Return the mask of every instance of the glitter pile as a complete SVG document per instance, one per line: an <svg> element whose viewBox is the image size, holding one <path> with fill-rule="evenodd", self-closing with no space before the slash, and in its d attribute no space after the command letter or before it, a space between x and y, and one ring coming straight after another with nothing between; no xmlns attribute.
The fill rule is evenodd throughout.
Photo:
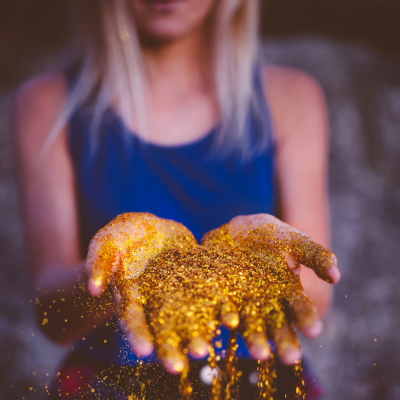
<svg viewBox="0 0 400 400"><path fill-rule="evenodd" d="M99 232L92 241L88 255L89 288L98 293L111 283L116 294L122 327L131 341L132 347L153 339L156 352L162 363L181 376L179 389L182 399L190 399L193 391L189 376L189 364L186 356L187 352L198 357L207 356L210 367L219 370L212 383L212 400L235 399L241 376L235 359L236 333L242 335L251 354L258 354L260 358L258 376L259 399L274 400L276 374L275 357L282 357L288 350L300 347L294 327L305 328L312 325L316 318L314 305L304 294L300 279L287 265L285 255L291 255L314 270L323 280L330 281L327 269L333 265L334 257L332 253L303 235L270 216L238 217L222 227L207 233L199 246L190 232L180 224L151 215L130 213L119 216ZM302 366L300 361L293 366L293 376L287 399L298 400L305 398L304 383L301 378ZM228 348L218 355L211 343L220 333L221 323L231 330ZM132 399L146 399L146 390L144 382L139 394L132 395ZM274 342L276 353L272 353L267 338ZM221 343L215 342L215 348L221 347ZM136 375L140 378L140 367Z"/></svg>

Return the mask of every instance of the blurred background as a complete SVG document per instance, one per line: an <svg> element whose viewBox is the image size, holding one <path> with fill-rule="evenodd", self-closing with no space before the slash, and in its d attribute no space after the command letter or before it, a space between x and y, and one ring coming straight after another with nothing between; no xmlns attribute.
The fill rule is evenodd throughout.
<svg viewBox="0 0 400 400"><path fill-rule="evenodd" d="M399 260L400 234L400 2L395 0L263 0L262 29L265 57L272 62L301 69L312 75L324 88L328 103L331 133L330 176L330 196L332 231L332 248L337 255L342 273L342 281L337 285L333 306L327 319L324 335L313 341L303 340L303 344L326 391L324 400L400 400L400 264ZM41 399L45 397L45 384L55 376L57 366L67 349L50 343L40 332L33 319L32 306L35 296L30 290L23 239L10 111L13 93L19 83L30 76L55 68L65 60L65 50L74 29L68 18L68 0L14 0L1 2L0 9L0 300L0 400Z"/></svg>

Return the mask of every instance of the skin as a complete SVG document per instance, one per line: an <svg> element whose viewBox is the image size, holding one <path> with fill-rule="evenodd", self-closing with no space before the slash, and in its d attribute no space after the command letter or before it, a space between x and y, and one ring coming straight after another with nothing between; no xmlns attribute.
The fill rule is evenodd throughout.
<svg viewBox="0 0 400 400"><path fill-rule="evenodd" d="M24 84L17 94L14 112L23 204L30 269L35 293L39 300L37 307L38 320L47 336L60 343L68 343L81 337L115 313L116 306L109 290L98 297L92 296L84 289L77 289L78 279L85 279L83 262L80 255L78 243L78 220L73 168L67 146L67 130L63 128L55 143L44 157L38 155L62 107L66 94L66 82L61 72L35 78ZM204 32L215 3L213 0L188 0L167 12L155 13L142 0L131 0L131 6L136 19L142 21L139 28L149 73L150 89L147 101L149 126L146 139L159 145L173 146L199 140L218 120L214 96L204 62ZM311 78L297 71L266 65L264 83L275 127L277 154L277 176L282 220L305 233L324 246L328 244L328 214L326 192L327 134L326 110L321 89ZM306 293L314 302L321 317L327 312L331 298L331 288L310 270L303 268L294 260L289 260L290 266L299 272ZM74 300L77 295L86 299L87 307L75 307ZM134 349L139 356L149 353L149 346ZM315 337L321 330L321 323L307 334ZM134 130L134 121L124 121ZM45 311L48 322L42 326ZM88 309L98 310L95 317Z"/></svg>
<svg viewBox="0 0 400 400"><path fill-rule="evenodd" d="M329 247L329 216L327 190L328 128L326 105L323 93L319 85L309 76L301 72L290 69L271 66L267 66L264 71L265 91L271 108L276 138L276 153L277 183L280 202L280 210L279 217L288 224L303 232L325 247ZM313 271L298 265L303 286L307 295L314 301L321 317L325 315L329 308L332 296L332 286L316 277ZM294 269L297 265L294 260L287 259Z"/></svg>
<svg viewBox="0 0 400 400"><path fill-rule="evenodd" d="M155 2L144 0L130 0L129 3L132 11L132 15L143 43L148 47L162 47L178 40L183 40L197 32L204 32L207 27L207 23L213 9L216 5L216 0L205 0L201 1L195 0L179 0L159 2Z"/></svg>
<svg viewBox="0 0 400 400"><path fill-rule="evenodd" d="M208 354L210 344L206 324L216 319L229 329L239 328L251 355L258 360L266 360L270 354L267 331L276 346L278 355L283 363L290 364L301 358L301 349L295 333L287 322L284 310L287 304L296 325L302 332L311 337L318 333L321 326L315 307L305 295L298 279L288 267L284 255L290 253L296 259L315 271L319 278L333 283L340 278L333 253L285 223L267 213L236 217L223 226L205 234L199 246L190 231L181 224L146 213L126 213L117 217L97 233L90 243L86 263L89 290L94 295L101 295L110 281L118 306L120 325L125 332L133 350L149 354L153 351L153 338L147 326L143 303L137 300L141 293L148 304L159 358L169 372L178 373L183 370L186 360L181 344L185 342L190 353L196 358L201 358ZM202 253L202 263L216 265L217 271L227 271L225 261L214 263L212 254L218 254L219 259L230 252L230 256L224 259L233 266L228 275L246 275L253 267L260 275L258 279L249 274L247 283L234 283L236 289L231 288L231 279L220 285L215 284L224 277L216 277L211 270L200 279L201 285L191 285L180 291L182 283L176 270L179 265L184 268L186 278L198 281L195 275L205 273L201 268L194 271L193 257ZM263 267L271 268L273 264L284 274L272 281ZM171 304L159 294L168 291L178 306L171 314ZM250 282L261 281L270 282L259 292ZM202 327L193 340L192 330L197 318ZM191 294L193 310L189 316L187 306L188 290ZM200 303L210 296L216 300L215 307ZM164 255L167 251L179 252L178 258L169 259L170 255ZM257 267L252 266L251 255L261 262ZM283 295L270 297L272 290ZM206 318L201 316L202 306L207 314ZM278 314L266 311L271 306ZM244 259L237 249L246 252ZM139 289L144 280L146 290ZM236 297L236 290L240 292L242 296ZM210 286L210 279L217 279ZM161 324L157 324L160 318L164 320ZM180 332L178 341L175 332ZM269 246L274 243L273 252ZM166 257L163 262L159 258ZM277 321L282 321L279 327Z"/></svg>

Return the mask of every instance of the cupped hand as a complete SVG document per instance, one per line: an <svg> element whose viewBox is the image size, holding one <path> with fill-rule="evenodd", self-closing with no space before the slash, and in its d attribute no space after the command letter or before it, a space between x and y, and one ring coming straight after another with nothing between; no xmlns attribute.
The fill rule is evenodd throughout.
<svg viewBox="0 0 400 400"><path fill-rule="evenodd" d="M261 280L252 284L259 287L257 291L250 287L249 295L243 295L244 306L241 312L241 330L251 354L255 359L264 359L268 357L270 351L267 338L274 340L278 355L285 364L292 364L301 357L301 350L294 327L295 324L307 337L316 337L322 330L322 324L317 315L315 307L309 298L304 294L300 279L290 271L290 267L294 269L301 264L313 270L319 278L330 283L337 283L340 279L340 273L337 267L337 259L331 251L316 243L306 235L268 214L258 214L247 216L240 216L233 219L227 224L206 234L202 240L202 246L218 248L225 252L227 248L245 250L254 257L263 261L266 269ZM273 279L269 281L265 278L265 274ZM274 268L275 273L270 273L269 268Z"/></svg>
<svg viewBox="0 0 400 400"><path fill-rule="evenodd" d="M147 325L146 318L141 302L141 298L133 278L139 274L145 268L149 261L165 250L172 248L190 248L198 244L189 230L177 222L160 218L148 213L126 213L118 216L98 232L90 242L85 267L88 278L88 290L92 295L97 296L101 295L110 283L117 303L121 327L124 331L134 352L139 356L147 356L153 352L153 343L152 336Z"/></svg>
<svg viewBox="0 0 400 400"><path fill-rule="evenodd" d="M99 232L91 242L87 263L89 279L89 289L93 295L100 295L108 283L112 284L117 302L122 326L135 353L140 356L147 356L153 349L153 342L146 319L147 314L159 358L170 373L180 373L187 363L186 352L199 359L208 354L212 338L221 322L230 329L237 328L244 338L252 356L261 360L268 358L270 351L268 339L274 340L279 358L288 365L300 359L301 351L293 325L312 337L322 328L312 303L304 294L299 278L289 268L285 257L291 256L298 262L311 268L324 280L335 283L340 277L333 254L304 235L271 216L263 214L245 217L238 217L222 227L208 233L202 240L202 246L198 246L190 232L180 224L158 218L150 214L136 214L132 213L119 216Z"/></svg>

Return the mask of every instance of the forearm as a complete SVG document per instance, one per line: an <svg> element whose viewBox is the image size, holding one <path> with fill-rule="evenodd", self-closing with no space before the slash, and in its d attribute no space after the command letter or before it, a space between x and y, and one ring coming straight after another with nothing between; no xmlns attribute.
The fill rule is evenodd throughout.
<svg viewBox="0 0 400 400"><path fill-rule="evenodd" d="M101 297L94 297L89 294L86 288L86 278L84 274L83 263L73 266L53 266L45 268L41 274L35 281L36 312L39 323L44 333L53 340L60 343L68 343L73 341L84 335L95 327L99 325L115 313L115 304L110 290L107 290Z"/></svg>

